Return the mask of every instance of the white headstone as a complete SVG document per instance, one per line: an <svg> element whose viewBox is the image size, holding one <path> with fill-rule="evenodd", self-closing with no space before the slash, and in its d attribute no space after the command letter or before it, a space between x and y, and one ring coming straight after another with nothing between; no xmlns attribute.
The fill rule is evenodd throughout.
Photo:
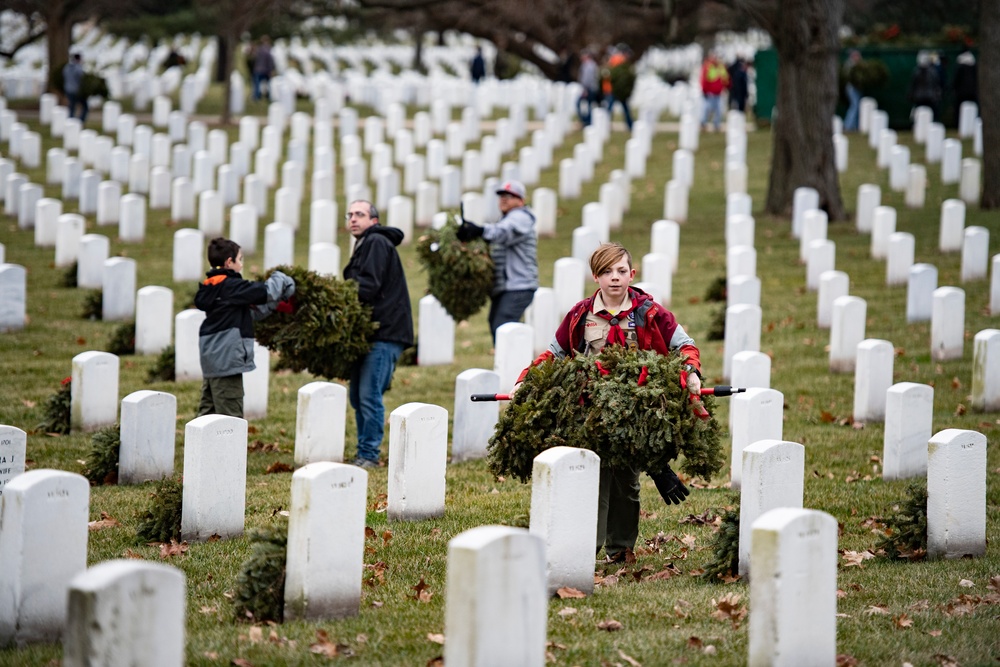
<svg viewBox="0 0 1000 667"><path fill-rule="evenodd" d="M886 282L888 286L904 285L908 283L910 272L914 262L915 244L915 239L913 235L907 232L895 232L889 236L887 247Z"/></svg>
<svg viewBox="0 0 1000 667"><path fill-rule="evenodd" d="M929 321L932 316L933 293L937 289L938 271L934 265L919 263L913 265L910 270L907 286L907 305L906 312L907 322Z"/></svg>
<svg viewBox="0 0 1000 667"><path fill-rule="evenodd" d="M136 321L135 348L136 354L147 355L158 354L171 344L172 336L173 304L174 300L173 293L169 288L157 286L146 286L138 290L136 294Z"/></svg>
<svg viewBox="0 0 1000 667"><path fill-rule="evenodd" d="M347 395L347 389L342 385L328 382L316 381L302 386L298 392L294 460L296 467L323 461L334 462L343 462L344 454Z"/></svg>
<svg viewBox="0 0 1000 667"><path fill-rule="evenodd" d="M390 521L407 521L420 520L442 516L445 508L445 473L447 462L448 414L444 407L422 403L408 403L392 411L389 420L390 425L387 500L387 516Z"/></svg>
<svg viewBox="0 0 1000 667"><path fill-rule="evenodd" d="M973 409L982 412L991 412L1000 411L1000 329L986 329L976 333L974 340L973 366L972 377L972 393L971 404Z"/></svg>
<svg viewBox="0 0 1000 667"><path fill-rule="evenodd" d="M864 299L853 296L840 296L833 301L831 313L829 364L830 373L849 373L855 370L857 345L865 339L867 305Z"/></svg>
<svg viewBox="0 0 1000 667"><path fill-rule="evenodd" d="M248 420L253 419L263 419L267 417L270 369L270 351L265 347L254 341L254 370L243 374L244 396L244 418Z"/></svg>
<svg viewBox="0 0 1000 667"><path fill-rule="evenodd" d="M942 144L941 163L941 182L944 184L950 184L959 183L961 171L962 153L962 143L957 139L945 139Z"/></svg>
<svg viewBox="0 0 1000 667"><path fill-rule="evenodd" d="M891 235L896 232L896 225L897 217L895 208L887 206L880 206L875 209L873 216L873 227L870 242L870 254L873 259L885 259L888 251L888 240Z"/></svg>
<svg viewBox="0 0 1000 667"><path fill-rule="evenodd" d="M934 388L929 385L907 382L893 384L886 392L886 405L883 444L883 480L894 480L925 476L927 469L927 444L932 432Z"/></svg>
<svg viewBox="0 0 1000 667"><path fill-rule="evenodd" d="M817 298L817 325L821 330L830 328L832 321L833 303L839 297L848 295L849 287L849 277L845 272L833 270L821 273Z"/></svg>
<svg viewBox="0 0 1000 667"><path fill-rule="evenodd" d="M174 395L159 391L140 390L126 396L121 403L120 445L118 479L118 484L139 484L152 480L159 480L173 475L174 466L177 401Z"/></svg>
<svg viewBox="0 0 1000 667"><path fill-rule="evenodd" d="M979 432L959 429L945 429L934 434L928 444L927 493L927 554L930 559L972 557L986 555L986 503L987 437Z"/></svg>
<svg viewBox="0 0 1000 667"><path fill-rule="evenodd" d="M809 210L819 209L819 194L814 188L806 187L799 187L794 190L793 199L792 233L795 238L800 237L805 212Z"/></svg>
<svg viewBox="0 0 1000 667"><path fill-rule="evenodd" d="M78 259L80 252L80 241L83 237L87 222L83 216L77 213L63 213L56 221L56 242L55 265L61 267L70 265Z"/></svg>
<svg viewBox="0 0 1000 667"><path fill-rule="evenodd" d="M754 442L743 449L741 498L740 503L739 574L744 577L751 573L751 539L753 523L768 511L778 508L801 508L803 503L805 447L798 443L771 439Z"/></svg>
<svg viewBox="0 0 1000 667"><path fill-rule="evenodd" d="M4 488L12 479L25 471L27 435L25 431L13 426L0 424L0 497L2 497Z"/></svg>
<svg viewBox="0 0 1000 667"><path fill-rule="evenodd" d="M532 327L534 340L533 354L540 354L548 348L553 334L561 320L556 307L556 294L552 288L538 287L535 292L532 302L526 310L524 315L526 324Z"/></svg>
<svg viewBox="0 0 1000 667"><path fill-rule="evenodd" d="M263 265L264 271L280 265L294 265L294 241L295 229L289 225L277 222L266 225L264 232L264 258Z"/></svg>
<svg viewBox="0 0 1000 667"><path fill-rule="evenodd" d="M876 339L866 339L857 345L854 390L854 399L853 418L858 423L879 422L885 419L887 390L892 385L895 350L889 341Z"/></svg>
<svg viewBox="0 0 1000 667"><path fill-rule="evenodd" d="M24 266L12 264L0 263L0 333L20 330L24 328L26 324L27 283L27 272Z"/></svg>
<svg viewBox="0 0 1000 667"><path fill-rule="evenodd" d="M936 361L942 361L962 358L964 349L965 303L965 291L957 287L944 286L934 290L932 296L931 321L931 357Z"/></svg>
<svg viewBox="0 0 1000 667"><path fill-rule="evenodd" d="M28 643L56 641L62 634L66 625L68 587L73 577L86 568L89 512L89 481L81 475L57 470L39 469L22 473L7 483L0 498L0 561L5 569L0 584L0 646L15 645L21 649Z"/></svg>
<svg viewBox="0 0 1000 667"><path fill-rule="evenodd" d="M474 667L487 667L491 665L518 665L522 667L541 667L545 665L548 595L546 589L546 568L545 545L540 538L523 529L504 526L481 526L459 534L449 542L446 590L445 631L449 640L445 643L444 658L447 664Z"/></svg>
<svg viewBox="0 0 1000 667"><path fill-rule="evenodd" d="M63 664L69 667L98 664L107 665L143 664L152 667L179 667L185 663L185 615L186 607L185 574L179 569L169 565L139 560L113 560L100 563L76 575L69 584L67 623L63 644Z"/></svg>
<svg viewBox="0 0 1000 667"><path fill-rule="evenodd" d="M71 404L71 426L73 431L93 431L113 424L117 421L119 374L119 357L106 352L88 351L77 355L72 359Z"/></svg>
<svg viewBox="0 0 1000 667"><path fill-rule="evenodd" d="M137 261L126 257L112 257L105 261L102 277L102 318L105 322L133 320L135 313Z"/></svg>
<svg viewBox="0 0 1000 667"><path fill-rule="evenodd" d="M517 378L523 369L527 368L534 358L533 347L534 332L529 325L513 322L502 324L496 331L496 339L494 361L494 371L499 375L500 381L499 393L508 393L512 390Z"/></svg>
<svg viewBox="0 0 1000 667"><path fill-rule="evenodd" d="M185 425L183 494L181 527L182 539L189 541L206 541L214 535L224 538L235 537L243 534L246 497L247 441L248 429L246 420L235 417L214 414L198 417Z"/></svg>
<svg viewBox="0 0 1000 667"><path fill-rule="evenodd" d="M139 194L128 193L122 196L120 202L119 237L122 242L131 243L140 243L145 240L146 222L146 198Z"/></svg>
<svg viewBox="0 0 1000 667"><path fill-rule="evenodd" d="M339 618L356 615L360 605L364 557L366 508L368 473L363 469L341 463L323 461L308 464L295 472L292 477L284 598L284 616L286 620L306 619L315 620Z"/></svg>
<svg viewBox="0 0 1000 667"><path fill-rule="evenodd" d="M750 587L750 603L753 610L749 624L748 666L753 667L793 667L801 665L834 665L837 661L836 633L837 613L838 523L833 516L817 510L788 508L776 508L760 516L751 527L751 559L754 564Z"/></svg>
<svg viewBox="0 0 1000 667"><path fill-rule="evenodd" d="M809 291L818 291L820 286L820 278L826 272L835 270L836 244L832 241L824 239L812 241L809 245L806 258L807 273L806 286Z"/></svg>
<svg viewBox="0 0 1000 667"><path fill-rule="evenodd" d="M926 198L927 181L926 172L926 167L922 164L910 164L908 170L906 187L904 201L906 206L910 208L923 208Z"/></svg>
<svg viewBox="0 0 1000 667"><path fill-rule="evenodd" d="M671 259L673 273L677 272L678 259L679 255L680 227L678 223L672 220L659 220L652 223L651 232L650 252L668 255Z"/></svg>
<svg viewBox="0 0 1000 667"><path fill-rule="evenodd" d="M203 376L201 371L199 340L201 323L206 319L206 312L196 309L188 309L178 313L175 317L175 379L179 382L190 380L201 380Z"/></svg>
<svg viewBox="0 0 1000 667"><path fill-rule="evenodd" d="M688 217L688 206L689 190L683 183L675 180L667 181L665 188L664 219L673 220L680 223L686 222Z"/></svg>
<svg viewBox="0 0 1000 667"><path fill-rule="evenodd" d="M939 250L943 252L955 252L961 250L964 237L965 216L966 206L963 201L955 199L948 199L942 203L940 219Z"/></svg>
<svg viewBox="0 0 1000 667"><path fill-rule="evenodd" d="M120 201L122 194L122 186L118 181L102 181L98 187L98 194L96 218L97 225L109 225L118 223L120 214Z"/></svg>
<svg viewBox="0 0 1000 667"><path fill-rule="evenodd" d="M477 394L495 394L499 392L500 379L497 373L484 369L468 369L456 376L451 459L453 463L485 457L488 443L499 417L499 403L495 401L472 401L471 396Z"/></svg>
<svg viewBox="0 0 1000 667"><path fill-rule="evenodd" d="M731 443L731 488L736 489L741 488L743 465L743 451L750 445L761 440L781 440L783 436L783 414L784 398L782 393L773 389L758 387L749 387L746 392L734 394L730 400L731 417L730 421ZM745 387L741 384L733 386Z"/></svg>
<svg viewBox="0 0 1000 667"><path fill-rule="evenodd" d="M731 376L732 359L735 354L745 351L759 351L762 319L761 307L747 304L741 304L726 308L725 325L724 357L723 377L728 380Z"/></svg>
<svg viewBox="0 0 1000 667"><path fill-rule="evenodd" d="M826 212L819 209L813 209L803 213L803 218L800 236L799 258L801 262L806 262L808 258L808 252L810 244L815 240L827 240L828 216Z"/></svg>
<svg viewBox="0 0 1000 667"><path fill-rule="evenodd" d="M989 258L989 231L986 227L973 226L965 228L961 259L961 282L983 280L987 278Z"/></svg>
<svg viewBox="0 0 1000 667"><path fill-rule="evenodd" d="M594 590L594 559L592 551L597 539L598 503L601 461L593 451L576 447L556 446L545 450L534 458L532 469L532 488L529 532L542 540L545 545L548 594L553 597L559 589L567 587L589 594Z"/></svg>
<svg viewBox="0 0 1000 667"><path fill-rule="evenodd" d="M869 183L858 186L858 199L857 212L855 216L855 226L859 232L865 233L872 231L872 223L876 208L882 205L882 190L876 185Z"/></svg>

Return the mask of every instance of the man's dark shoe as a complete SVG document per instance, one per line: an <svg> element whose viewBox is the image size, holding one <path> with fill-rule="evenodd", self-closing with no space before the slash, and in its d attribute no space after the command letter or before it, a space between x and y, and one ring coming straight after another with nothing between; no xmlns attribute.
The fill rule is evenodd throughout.
<svg viewBox="0 0 1000 667"><path fill-rule="evenodd" d="M648 473L652 479L659 493L666 504L681 504L690 493L686 486L682 483L672 469L667 465L664 470L658 473Z"/></svg>
<svg viewBox="0 0 1000 667"><path fill-rule="evenodd" d="M379 462L374 460L361 457L357 457L352 465L363 468L379 468Z"/></svg>

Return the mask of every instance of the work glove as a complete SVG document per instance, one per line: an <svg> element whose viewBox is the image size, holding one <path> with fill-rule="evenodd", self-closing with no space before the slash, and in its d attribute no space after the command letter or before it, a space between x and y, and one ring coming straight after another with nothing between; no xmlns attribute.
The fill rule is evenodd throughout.
<svg viewBox="0 0 1000 667"><path fill-rule="evenodd" d="M294 312L295 306L293 301L289 300L282 300L277 303L275 310L280 313L291 314Z"/></svg>
<svg viewBox="0 0 1000 667"><path fill-rule="evenodd" d="M462 242L467 242L483 236L484 228L469 221L463 221L456 233L458 240Z"/></svg>
<svg viewBox="0 0 1000 667"><path fill-rule="evenodd" d="M690 493L686 486L680 481L676 474L668 465L664 470L658 473L648 473L652 479L659 493L666 504L681 504Z"/></svg>

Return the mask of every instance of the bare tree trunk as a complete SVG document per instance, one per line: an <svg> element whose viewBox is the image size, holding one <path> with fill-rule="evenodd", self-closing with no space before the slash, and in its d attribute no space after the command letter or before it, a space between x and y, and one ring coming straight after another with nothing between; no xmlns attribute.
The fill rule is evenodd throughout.
<svg viewBox="0 0 1000 667"><path fill-rule="evenodd" d="M217 37L217 59L215 77L215 83L224 82L224 77L227 76L227 67L229 69L233 46L229 41L225 35L220 34L215 37Z"/></svg>
<svg viewBox="0 0 1000 667"><path fill-rule="evenodd" d="M1000 209L1000 41L997 37L1000 33L1000 0L980 0L980 56L978 72L979 84L980 116L982 120L983 156L983 180L980 206L984 209Z"/></svg>
<svg viewBox="0 0 1000 667"><path fill-rule="evenodd" d="M835 162L831 125L837 99L839 39L838 34L844 7L844 0L780 0L772 32L779 58L777 101L777 117L772 132L773 141L772 164L766 206L768 213L782 215L790 213L795 188L805 186L815 188L819 194L820 206L825 209L831 221L846 219L847 215L842 202Z"/></svg>
<svg viewBox="0 0 1000 667"><path fill-rule="evenodd" d="M219 50L218 56L219 60L219 73L223 78L223 101L222 112L220 116L220 123L225 126L231 123L231 117L230 100L232 92L232 75L236 55L235 50L240 45L235 31L227 30L224 35L221 31L218 36Z"/></svg>
<svg viewBox="0 0 1000 667"><path fill-rule="evenodd" d="M49 88L48 92L57 93L61 91L61 78L53 73L62 71L63 67L69 60L69 51L71 44L72 22L63 22L59 11L50 11L45 17L47 28L46 34L47 38L49 71ZM85 64L87 61L86 54L82 54Z"/></svg>

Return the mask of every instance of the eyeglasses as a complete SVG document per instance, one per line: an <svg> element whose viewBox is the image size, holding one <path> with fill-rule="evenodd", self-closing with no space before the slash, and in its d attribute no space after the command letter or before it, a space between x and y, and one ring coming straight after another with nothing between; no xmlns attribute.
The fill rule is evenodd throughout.
<svg viewBox="0 0 1000 667"><path fill-rule="evenodd" d="M368 213L364 212L349 212L345 214L344 219L349 222L352 218L356 217L360 218L364 218L368 217Z"/></svg>

